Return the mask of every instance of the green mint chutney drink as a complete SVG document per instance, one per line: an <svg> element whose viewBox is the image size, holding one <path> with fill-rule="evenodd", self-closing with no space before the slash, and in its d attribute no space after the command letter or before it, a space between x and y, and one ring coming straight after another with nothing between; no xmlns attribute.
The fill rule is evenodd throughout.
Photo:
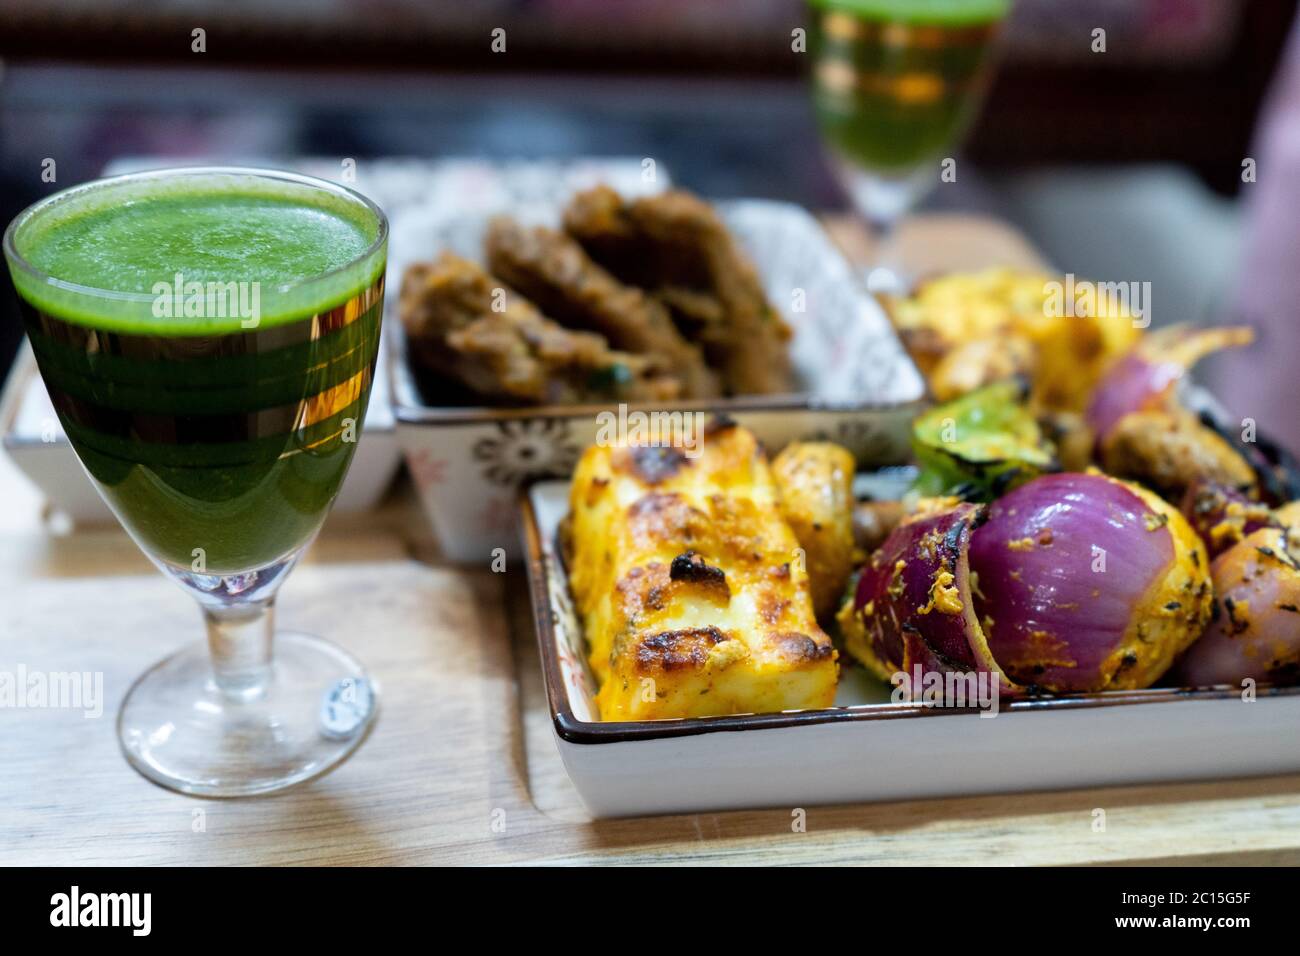
<svg viewBox="0 0 1300 956"><path fill-rule="evenodd" d="M900 175L946 155L971 117L987 77L988 51L997 27L1010 8L1010 0L809 0L814 103L820 128L832 148L847 162L885 174Z"/></svg>
<svg viewBox="0 0 1300 956"><path fill-rule="evenodd" d="M117 738L128 761L150 780L184 793L229 797L275 792L320 775L341 762L362 743L377 714L377 697L361 663L343 648L311 635L273 630L277 590L325 518L355 450L377 360L388 227L380 208L358 193L326 181L281 171L209 167L152 171L93 182L54 194L19 214L5 232L3 245L30 341L55 409L81 461L128 532L165 574L197 599L208 639L179 650L144 672L125 697L117 721Z"/></svg>
<svg viewBox="0 0 1300 956"><path fill-rule="evenodd" d="M124 525L146 552L179 570L231 575L270 565L301 548L316 532L347 471L366 409L379 341L386 246L381 217L344 190L330 191L294 180L224 171L191 176L123 177L68 191L16 219L7 238L11 272L23 304L27 332L61 423L87 469Z"/></svg>

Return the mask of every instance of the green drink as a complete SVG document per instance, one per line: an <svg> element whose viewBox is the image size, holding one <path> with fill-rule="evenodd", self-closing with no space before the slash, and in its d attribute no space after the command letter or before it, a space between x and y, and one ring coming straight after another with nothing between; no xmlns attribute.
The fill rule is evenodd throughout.
<svg viewBox="0 0 1300 956"><path fill-rule="evenodd" d="M212 168L145 173L92 183L61 192L20 214L5 233L4 246L32 347L58 416L86 470L127 531L164 572L194 594L205 612L211 656L186 650L155 667L132 689L118 723L122 743L132 764L156 781L186 792L223 795L270 792L325 771L357 746L374 713L360 664L335 646L301 635L285 639L271 669L271 607L280 583L319 529L348 469L364 417L378 353L388 229L381 212L364 197L324 181L270 171ZM346 687L349 699L328 701L338 686Z"/></svg>
<svg viewBox="0 0 1300 956"><path fill-rule="evenodd" d="M130 533L155 558L183 568L230 574L272 563L302 545L315 533L346 472L365 407L378 345L383 254L349 267L376 240L376 228L342 206L310 205L278 193L275 186L243 183L222 191L210 188L144 193L132 199L97 192L69 201L60 215L37 216L15 231L14 247L35 269L68 283L141 299L84 295L40 282L22 268L12 273L25 305L27 331L57 412L84 465ZM296 284L337 270L346 273L321 286L292 293Z"/></svg>
<svg viewBox="0 0 1300 956"><path fill-rule="evenodd" d="M814 58L814 102L820 126L833 148L855 164L889 173L906 173L918 165L941 158L963 131L985 82L989 45L1010 4L1005 0L812 0L810 48Z"/></svg>
<svg viewBox="0 0 1300 956"><path fill-rule="evenodd" d="M1010 8L1011 0L808 0L813 103L820 131L837 162L845 185L858 209L886 237L894 224L943 174L942 164L965 132L979 104L989 77L990 51L998 26ZM882 291L905 283L893 268L881 268L877 280Z"/></svg>

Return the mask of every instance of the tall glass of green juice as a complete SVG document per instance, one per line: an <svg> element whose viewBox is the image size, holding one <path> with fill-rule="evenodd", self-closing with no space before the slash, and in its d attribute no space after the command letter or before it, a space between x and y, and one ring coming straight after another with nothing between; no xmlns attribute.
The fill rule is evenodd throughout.
<svg viewBox="0 0 1300 956"><path fill-rule="evenodd" d="M344 479L361 432L377 357L387 248L387 222L378 207L358 193L323 180L270 170L209 167L148 172L92 182L56 194L20 213L4 234L4 252L20 299L28 337L57 414L86 471L132 538L163 572L198 598L208 639L159 662L132 687L118 718L119 739L128 758L147 777L179 791L215 797L270 793L317 776L343 760L363 739L377 712L373 690L359 662L333 643L298 633L273 633L272 612L277 588L319 529Z"/></svg>
<svg viewBox="0 0 1300 956"><path fill-rule="evenodd" d="M990 76L990 52L999 26L1011 7L1011 0L808 0L813 101L819 127L854 204L879 234L880 246L885 246L896 223L931 187L956 177L955 157L951 156L975 114ZM894 291L906 281L900 264L881 261L868 283L883 291Z"/></svg>

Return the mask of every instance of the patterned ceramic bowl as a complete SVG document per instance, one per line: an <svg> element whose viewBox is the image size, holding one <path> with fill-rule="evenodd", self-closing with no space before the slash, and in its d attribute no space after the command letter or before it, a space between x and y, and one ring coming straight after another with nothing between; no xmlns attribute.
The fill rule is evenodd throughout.
<svg viewBox="0 0 1300 956"><path fill-rule="evenodd" d="M908 428L924 392L923 380L901 345L881 308L861 287L850 267L814 218L800 207L779 202L743 200L716 204L720 214L758 271L767 295L795 330L790 351L801 389L796 393L673 403L659 410L723 412L755 432L772 453L791 440L821 438L843 443L864 462L903 462L908 454ZM603 406L546 406L534 408L436 407L425 403L410 365L400 322L393 314L387 328L397 435L444 554L457 562L488 562L498 553L517 554L516 506L521 487L539 479L568 477L581 451L596 439ZM407 263L447 249L480 262L485 216L449 218L415 209L394 219L390 280L398 284ZM558 221L560 208L542 205L515 212L522 221Z"/></svg>

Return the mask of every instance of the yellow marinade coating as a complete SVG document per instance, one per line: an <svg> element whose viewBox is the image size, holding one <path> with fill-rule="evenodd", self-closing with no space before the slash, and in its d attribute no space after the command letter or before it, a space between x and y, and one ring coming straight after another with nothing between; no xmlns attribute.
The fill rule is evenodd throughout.
<svg viewBox="0 0 1300 956"><path fill-rule="evenodd" d="M852 572L865 557L856 548L853 529L854 501L852 485L856 464L852 455L846 448L830 442L791 442L776 457L770 465L780 493L783 514L806 553L806 565L810 578L815 611L822 620L833 616Z"/></svg>
<svg viewBox="0 0 1300 956"><path fill-rule="evenodd" d="M1133 610L1131 621L1119 645L1101 666L1100 672L1107 680L1103 690L1145 689L1158 680L1202 633L1211 618L1213 597L1209 560L1201 540L1180 512L1155 494L1135 483L1123 482L1155 516L1148 524L1148 533L1160 533L1167 529L1173 546L1173 559L1163 576L1154 581Z"/></svg>
<svg viewBox="0 0 1300 956"><path fill-rule="evenodd" d="M695 453L668 447L594 446L586 450L575 471L564 538L570 585L590 648L589 661L600 686L597 701L602 721L659 719L828 707L833 703L838 671L836 651L814 617L808 574L797 557L798 541L781 515L778 493L763 450L749 431L729 423L716 423L705 432Z"/></svg>
<svg viewBox="0 0 1300 956"><path fill-rule="evenodd" d="M1034 407L1042 410L1084 412L1094 388L1111 363L1131 349L1143 335L1127 305L1096 283L1069 283L1064 277L1007 268L996 268L975 272L945 274L921 283L909 297L887 301L889 316L938 401L942 402L1016 373L1030 377Z"/></svg>

